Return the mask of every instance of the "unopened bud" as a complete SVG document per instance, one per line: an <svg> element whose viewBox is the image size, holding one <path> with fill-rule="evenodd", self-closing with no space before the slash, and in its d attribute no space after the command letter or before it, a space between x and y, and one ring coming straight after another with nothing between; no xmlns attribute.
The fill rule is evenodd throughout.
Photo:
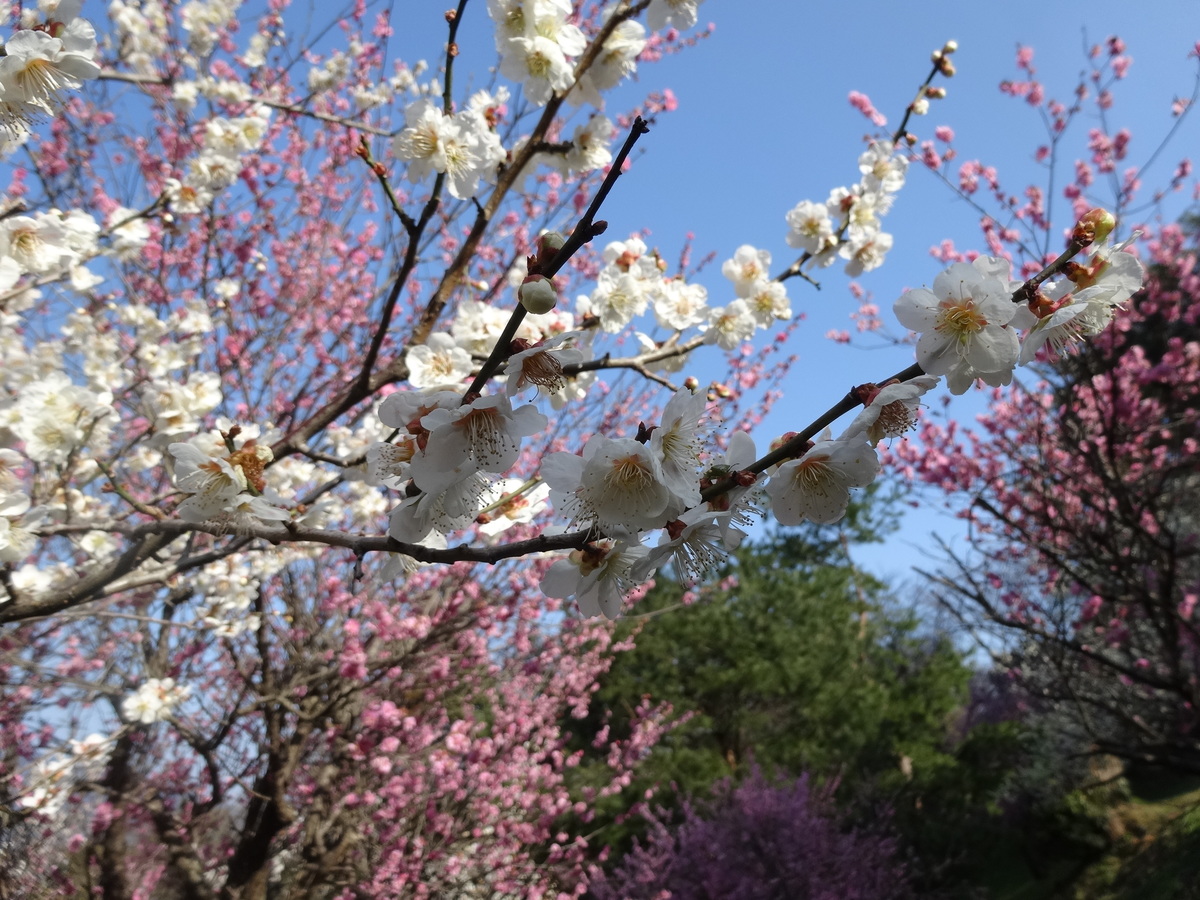
<svg viewBox="0 0 1200 900"><path fill-rule="evenodd" d="M555 308L557 301L557 292L551 280L541 275L530 275L525 278L518 291L518 298L523 307L531 314L538 315L547 313Z"/></svg>
<svg viewBox="0 0 1200 900"><path fill-rule="evenodd" d="M565 242L564 236L557 232L549 231L540 236L538 240L538 248L537 255L540 262L548 262L561 249Z"/></svg>
<svg viewBox="0 0 1200 900"><path fill-rule="evenodd" d="M939 72L945 77L953 77L956 73L956 68L952 62L948 59L944 58L939 65Z"/></svg>
<svg viewBox="0 0 1200 900"><path fill-rule="evenodd" d="M1116 225L1115 215L1103 208L1093 208L1084 214L1077 223L1072 233L1072 241L1086 246L1096 242L1103 242L1111 233Z"/></svg>
<svg viewBox="0 0 1200 900"><path fill-rule="evenodd" d="M914 115L924 115L928 112L929 106L928 100L924 97L920 97L913 102L909 107Z"/></svg>
<svg viewBox="0 0 1200 900"><path fill-rule="evenodd" d="M694 376L690 376L684 380L684 386L694 394L699 389L699 380Z"/></svg>
<svg viewBox="0 0 1200 900"><path fill-rule="evenodd" d="M798 436L798 433L793 431L789 431L775 439L770 443L769 450L773 452L779 449L796 437Z"/></svg>
<svg viewBox="0 0 1200 900"><path fill-rule="evenodd" d="M945 88L940 86L931 86L924 89L925 96L931 99L944 99L947 93Z"/></svg>
<svg viewBox="0 0 1200 900"><path fill-rule="evenodd" d="M868 406L878 394L881 389L880 386L874 383L865 383L851 388L850 394L855 400L864 406Z"/></svg>
<svg viewBox="0 0 1200 900"><path fill-rule="evenodd" d="M942 52L948 55L956 52L958 48L958 44L956 40L951 39L946 42L942 48Z"/></svg>

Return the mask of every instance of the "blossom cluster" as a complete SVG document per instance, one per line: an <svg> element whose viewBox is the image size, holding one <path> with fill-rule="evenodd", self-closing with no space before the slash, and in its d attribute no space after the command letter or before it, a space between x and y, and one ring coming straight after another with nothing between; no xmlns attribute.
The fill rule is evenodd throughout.
<svg viewBox="0 0 1200 900"><path fill-rule="evenodd" d="M490 176L507 155L494 128L494 119L507 99L507 89L501 88L494 96L485 91L475 94L464 109L453 115L444 114L439 103L430 98L420 98L405 109L405 128L393 140L393 151L396 158L406 163L406 177L413 182L423 181L432 172L446 175L447 189L454 198L467 199L474 195L481 179Z"/></svg>
<svg viewBox="0 0 1200 900"><path fill-rule="evenodd" d="M57 3L38 5L47 8L43 19L37 9L24 10L16 33L3 42L4 55L0 59L0 144L9 149L25 141L33 125L41 118L55 115L64 101L64 92L79 88L84 81L95 78L100 70L95 60L97 48L95 29L89 21L79 16L83 0L61 0ZM0 16L0 25L7 20L9 13L7 9Z"/></svg>
<svg viewBox="0 0 1200 900"><path fill-rule="evenodd" d="M602 106L601 92L611 89L636 71L636 60L646 45L645 28L636 21L624 16L607 37L594 64L577 77L576 62L588 47L588 38L578 26L568 21L572 14L571 0L488 0L489 13L496 24L495 43L501 58L500 72L521 86L526 98L539 106L547 104L554 96L566 97L573 102ZM664 0L654 0L650 14L651 27L663 27L671 15L658 15L659 24L655 25L655 7L667 6ZM691 20L683 28L695 25L695 10L698 0L689 0L674 7L691 7Z"/></svg>
<svg viewBox="0 0 1200 900"><path fill-rule="evenodd" d="M899 154L891 141L876 141L859 157L859 168L863 176L854 186L836 188L823 203L806 200L796 205L787 215L789 245L803 251L808 265L827 267L839 258L846 259L845 272L853 277L880 267L893 243L892 235L882 231L880 219L891 209L895 193L904 186L908 159Z"/></svg>
<svg viewBox="0 0 1200 900"><path fill-rule="evenodd" d="M740 430L724 437L729 449L719 463L708 449L719 442L706 394L683 388L665 406L660 421L631 438L593 434L579 454L558 451L543 458L538 475L549 489L549 502L570 526L598 536L550 566L541 586L552 597L575 600L585 614L618 615L625 596L667 563L687 581L718 568L744 535L743 527L766 504L780 524L831 523L845 515L852 488L870 485L881 469L875 445L915 427L920 398L945 376L953 393L961 393L979 378L990 384L1008 383L1018 362L1029 362L1047 342L1058 352L1101 331L1142 282L1138 259L1106 239L1113 223L1097 213L1102 243L1030 293L1024 282L1012 280L1008 260L986 257L950 266L927 288L907 292L894 304L899 321L920 334L916 350L922 374L905 382L857 388L864 409L838 438L827 435L773 466L757 469L753 441ZM546 418L530 404L514 409L506 396L463 397L457 390L393 393L379 410L384 424L405 434L401 441L373 447L379 479L398 487L409 479L416 489L392 514L390 533L398 540L417 544L470 527L478 515L499 498L498 479L517 459L520 442L544 429ZM723 310L708 310L702 291L662 278L658 258L637 238L608 245L593 294L579 299L581 316L604 332L620 332L652 303L660 325L677 330L699 324L708 339L732 349L762 321L787 316L786 298L767 277L770 255L745 245L722 268L738 294L756 298L752 308L740 297ZM562 342L589 342L586 332L569 332L515 354L509 369L509 388L537 381L525 371L550 373L542 383L558 385L564 378L563 354L575 364L583 355ZM443 340L449 360L457 353L458 367L442 365L443 377L465 379L472 371L470 359L447 335ZM737 487L707 500L701 490L732 478ZM664 532L653 550L643 544L644 536ZM1082 224L1090 243L1097 235L1094 220ZM741 315L744 331L727 324Z"/></svg>
<svg viewBox="0 0 1200 900"><path fill-rule="evenodd" d="M150 678L140 685L136 691L125 698L122 703L122 712L129 721L148 725L162 720L169 716L174 708L190 695L190 688L176 684L173 678Z"/></svg>
<svg viewBox="0 0 1200 900"><path fill-rule="evenodd" d="M1135 255L1123 252L1125 245L1106 241L1089 252L1084 263L1069 263L1063 276L1042 284L1025 304L1013 302L1023 283L1012 279L1008 260L982 256L970 263L954 263L934 280L932 287L908 291L896 301L894 311L902 325L920 334L916 358L925 372L945 376L951 393L963 394L978 378L993 386L1010 384L1015 366L1031 362L1046 344L1059 354L1102 332L1141 285L1145 271Z"/></svg>

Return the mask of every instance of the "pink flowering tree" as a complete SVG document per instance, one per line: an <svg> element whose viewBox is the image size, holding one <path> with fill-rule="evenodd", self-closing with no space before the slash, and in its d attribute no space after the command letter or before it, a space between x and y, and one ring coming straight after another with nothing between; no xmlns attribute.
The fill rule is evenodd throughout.
<svg viewBox="0 0 1200 900"><path fill-rule="evenodd" d="M990 411L971 432L928 421L921 430L921 447L896 445L893 459L921 481L966 499L961 514L970 522L971 554L956 554L936 579L940 598L973 628L1035 703L1059 711L1081 747L1191 772L1200 771L1200 522L1196 517L1200 464L1200 275L1196 222L1185 218L1184 224L1139 224L1149 278L1116 318L1115 325L1083 347L1070 342L1103 309L1079 307L1095 290L1095 280L1124 265L1129 286L1142 280L1132 261L1119 258L1065 269L1062 298L1042 289L1032 305L1047 310L1021 355L1037 361L1029 376L996 393ZM1146 161L1117 172L1128 153L1129 132L1111 123L1112 91L1129 68L1124 43L1114 37L1093 50L1091 71L1076 90L1073 106L1055 102L1036 79L1032 50L1017 56L1025 80L1003 86L1043 111L1051 127L1041 158L1073 165L1074 177L1061 192L1077 211L1094 205L1106 190L1113 209L1149 212L1186 183L1191 163L1179 161L1167 185L1147 198L1141 184ZM1045 193L1030 187L1023 206L1013 206L991 170L993 196L1017 211L1012 220L990 217L984 230L993 248L1018 257L1024 249L1042 246L1054 230ZM1074 118L1089 109L1103 125L1089 131L1087 157L1072 161L1061 142ZM960 185L973 195L977 163L960 168ZM1177 101L1174 114L1183 116L1190 102Z"/></svg>
<svg viewBox="0 0 1200 900"><path fill-rule="evenodd" d="M649 122L673 107L669 92L652 92L610 120L604 99L642 67L697 40L698 0L573 4L564 0L488 0L495 41L495 79L465 92L456 36L465 16L485 13L464 0L445 14L446 43L433 67L389 54L393 23L359 3L317 30L283 0L245 9L235 0L112 2L102 27L82 16L82 0L46 0L6 17L0 100L6 191L0 219L0 777L3 874L18 895L239 897L569 896L586 890L587 843L557 829L563 815L585 816L593 799L567 790L564 712L582 715L614 648L607 625L665 565L692 580L719 565L751 519L769 507L780 522L835 522L881 468L876 445L913 427L920 397L946 376L951 392L1007 381L1032 344L1095 336L1140 283L1140 268L1102 211L1081 216L1063 251L1016 277L1001 257L960 262L897 305L902 325L920 332L916 364L853 391L761 455L747 431L776 397L794 319L787 287L836 262L852 275L880 266L892 242L881 222L904 183L912 139L907 123L941 95L955 45L941 47L897 130L874 139L858 159L859 180L785 214L794 260L773 273L767 251L742 245L723 263L724 305L713 304L686 257L677 272L636 233L608 242L601 209ZM615 793L660 733L664 711L647 701L625 739L604 739ZM1073 293L1069 265L1093 274ZM862 405L838 436L821 432Z"/></svg>

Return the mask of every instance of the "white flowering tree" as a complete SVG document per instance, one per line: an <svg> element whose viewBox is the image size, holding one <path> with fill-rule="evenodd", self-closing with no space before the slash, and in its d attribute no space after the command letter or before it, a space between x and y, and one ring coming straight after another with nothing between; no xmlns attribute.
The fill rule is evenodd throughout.
<svg viewBox="0 0 1200 900"><path fill-rule="evenodd" d="M1020 280L1000 258L958 263L895 303L900 324L918 333L916 365L859 387L761 454L748 434L789 364L777 351L795 321L787 288L838 262L852 275L880 266L893 241L881 224L906 176L910 118L944 93L955 45L939 49L899 128L865 147L856 183L781 212L796 259L775 271L769 252L741 245L720 268L728 283L716 304L686 266L676 271L635 232L611 241L600 210L650 121L672 106L663 93L609 119L605 98L643 64L694 42L699 0L573 4L567 0L487 0L499 66L485 89L461 91L456 35L469 3L446 12L446 50L436 65L390 57L387 39L401 24L358 3L318 38L284 0L249 10L237 0L113 0L102 29L82 16L82 0L44 0L9 19L0 79L7 184L0 219L0 777L5 822L23 818L51 839L38 865L23 861L21 890L49 884L111 896L539 896L583 891L589 847L555 829L558 816L587 807L565 790L562 712L582 711L611 650L602 617L615 618L663 565L692 580L720 566L754 517L770 511L780 523L835 522L881 468L875 445L914 426L921 398L945 376L952 392L1005 383L1039 345L1062 348L1099 332L1140 284L1141 269L1101 211L1083 217L1062 254ZM658 735L662 711L647 704L631 739L610 743L614 791ZM829 428L862 406L836 438Z"/></svg>

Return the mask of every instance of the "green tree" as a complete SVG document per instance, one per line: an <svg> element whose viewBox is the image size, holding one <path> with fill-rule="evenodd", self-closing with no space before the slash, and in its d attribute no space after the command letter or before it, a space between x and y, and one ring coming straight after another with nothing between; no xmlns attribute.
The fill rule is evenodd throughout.
<svg viewBox="0 0 1200 900"><path fill-rule="evenodd" d="M582 784L599 787L606 771L603 760L587 754L591 739L605 728L621 736L643 698L669 702L684 721L654 747L638 781L599 804L594 829L598 841L623 847L636 827L620 816L657 784L656 802L670 805L680 796L703 796L718 779L745 774L752 761L768 771L839 779L846 790L885 771L899 772L908 760L936 755L947 731L947 722L964 701L971 672L948 640L926 635L915 616L892 602L882 582L852 565L852 547L876 539L892 519L888 503L857 502L840 526L808 526L776 532L738 552L735 563L711 583L688 595L685 586L662 577L621 629L636 647L618 657L596 693L587 718L577 726L577 747L586 753L577 775Z"/></svg>

